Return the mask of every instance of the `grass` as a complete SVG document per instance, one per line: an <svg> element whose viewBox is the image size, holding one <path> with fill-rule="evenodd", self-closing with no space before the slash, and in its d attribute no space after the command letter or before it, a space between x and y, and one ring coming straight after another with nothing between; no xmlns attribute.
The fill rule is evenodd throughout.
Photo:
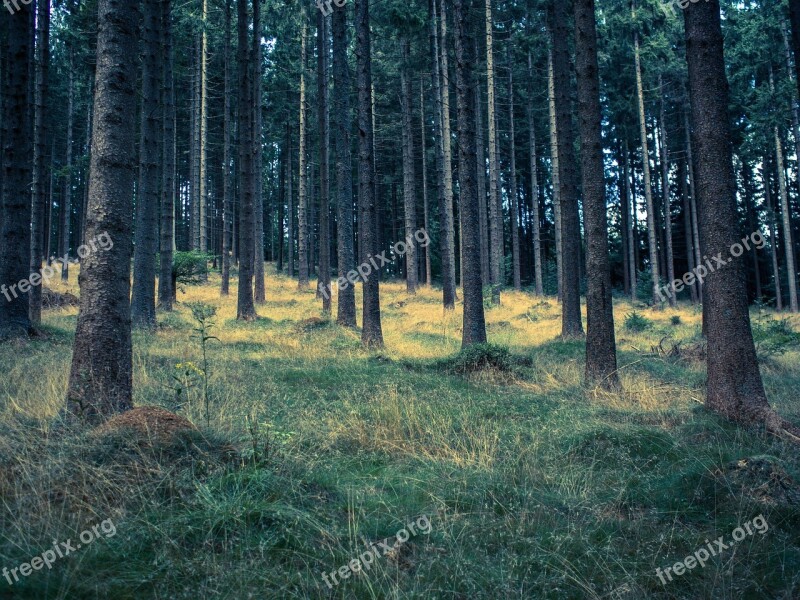
<svg viewBox="0 0 800 600"><path fill-rule="evenodd" d="M322 320L314 293L269 269L266 305L257 307L261 320L246 325L235 320L235 295L221 300L214 273L206 285L189 287L172 314L160 314L158 334L134 334L134 403L173 409L175 365L201 362L188 301L215 306L218 342L209 342L210 428L206 428L201 386L190 387L180 413L198 426L201 433L180 445L188 459L176 460L175 450L138 453L112 440L98 441L91 433L59 434L51 425L63 402L77 309L45 312L44 337L0 347L0 495L4 503L0 526L0 565L10 569L103 520L112 519L118 531L9 586L0 576L0 598L231 598L618 598L795 598L800 596L800 496L796 496L800 465L797 449L758 430L744 430L719 419L703 409L704 365L690 353L657 351L677 343L680 350L699 343L700 310L689 306L662 312L615 299L620 375L625 390L617 395L582 388L583 344L560 340L560 308L555 300L504 292L502 306L486 310L490 345L474 355L460 353L461 307L443 312L438 291L426 288L410 299L401 283L381 283L385 350L370 352L360 348L359 333ZM770 400L781 415L799 422L800 355L794 350L772 357L762 370ZM749 537L705 564L662 586L657 572L763 513L770 531ZM430 517L431 533L415 535L396 552L330 589L322 578L422 516ZM625 330L624 317L634 311L651 323L644 331ZM233 460L220 458L230 446L237 451Z"/></svg>

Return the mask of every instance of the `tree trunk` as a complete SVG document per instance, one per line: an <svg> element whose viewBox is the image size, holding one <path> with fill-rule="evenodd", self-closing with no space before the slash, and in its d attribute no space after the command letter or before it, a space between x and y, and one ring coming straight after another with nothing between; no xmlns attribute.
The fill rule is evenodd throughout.
<svg viewBox="0 0 800 600"><path fill-rule="evenodd" d="M517 186L516 171L515 144L514 109L513 64L511 46L512 40L509 40L508 51L508 59L509 77L508 81L509 111L509 141L510 145L509 152L509 188L511 221L513 285L515 290L521 290L521 268L519 234L519 212Z"/></svg>
<svg viewBox="0 0 800 600"><path fill-rule="evenodd" d="M658 306L660 302L659 292L660 282L658 259L656 218L651 181L645 111L644 104L640 53L638 32L634 33L634 50L637 96L637 102L641 140L644 187L647 211L648 243L649 255L652 283L652 302L654 306ZM635 19L635 6L633 11Z"/></svg>
<svg viewBox="0 0 800 600"><path fill-rule="evenodd" d="M669 161L668 138L666 127L665 91L662 76L659 74L659 87L661 91L660 116L661 147L662 184L665 242L665 258L667 273L667 279L669 283L675 281L671 211L669 176ZM672 293L669 297L669 303L671 307L677 306L676 294Z"/></svg>
<svg viewBox="0 0 800 600"><path fill-rule="evenodd" d="M756 195L753 183L753 175L751 165L742 157L742 187L746 210L747 228L747 232L756 232L760 233L759 219L756 213L755 202ZM760 272L758 256L758 248L754 245L750 250L750 254L752 259L755 285L755 302L762 303L762 294Z"/></svg>
<svg viewBox="0 0 800 600"><path fill-rule="evenodd" d="M476 182L478 202L478 212L480 231L481 273L482 282L484 286L490 285L490 255L489 228L487 211L486 168L486 161L484 145L484 133L482 111L482 96L480 86L476 77L476 83L474 91L476 150L476 159L477 163ZM474 55L477 61L478 53L477 36L475 41Z"/></svg>
<svg viewBox="0 0 800 600"><path fill-rule="evenodd" d="M578 92L578 114L581 142L582 187L584 199L584 212L587 246L587 329L585 377L587 382L608 389L619 389L617 368L608 240L605 184L601 127L601 115L594 0L575 0L574 8L576 49L576 76Z"/></svg>
<svg viewBox="0 0 800 600"><path fill-rule="evenodd" d="M0 302L0 338L25 336L33 332L29 314L28 289L22 289L31 275L30 264L31 233L30 229L32 164L33 160L31 105L29 101L30 72L29 65L34 48L31 32L32 6L23 3L16 14L6 20L7 28L2 50L5 71L0 91L3 97L0 125L3 129L1 199L2 236L0 243L0 291L6 298Z"/></svg>
<svg viewBox="0 0 800 600"><path fill-rule="evenodd" d="M695 264L691 268L701 265L700 239L699 232L699 223L697 209L697 202L696 189L694 175L694 165L691 136L691 130L689 124L689 115L688 111L684 111L684 126L686 142L687 166L689 181L690 202L693 236L693 244ZM697 282L696 286L699 299L702 304L703 300L703 286L702 282Z"/></svg>
<svg viewBox="0 0 800 600"><path fill-rule="evenodd" d="M262 51L261 47L262 31L260 1L254 1L253 6L253 13L252 68L253 72L252 79L253 140L254 198L254 253L253 257L254 269L254 302L261 304L265 303L264 226L263 175L262 125Z"/></svg>
<svg viewBox="0 0 800 600"><path fill-rule="evenodd" d="M307 31L305 12L303 12L301 31L301 55L299 127L300 131L299 143L298 220L298 289L307 289L309 281L308 240L307 203L307 167L306 144L306 96L305 83Z"/></svg>
<svg viewBox="0 0 800 600"><path fill-rule="evenodd" d="M318 84L317 88L318 96L318 115L320 128L319 147L319 158L320 162L319 171L320 190L319 223L319 262L318 285L326 291L321 293L323 313L328 316L331 312L331 296L329 220L330 203L329 198L329 126L328 103L328 71L327 62L329 49L326 17L320 11L317 16L318 42L317 70Z"/></svg>
<svg viewBox="0 0 800 600"><path fill-rule="evenodd" d="M287 236L288 240L287 249L287 273L290 278L294 277L295 272L294 267L294 253L295 239L293 188L293 170L291 127L287 121L287 138L286 142L287 146L286 176L287 182Z"/></svg>
<svg viewBox="0 0 800 600"><path fill-rule="evenodd" d="M783 305L780 272L778 258L777 229L775 209L772 198L769 174L767 168L768 162L765 157L762 161L763 166L762 171L762 177L764 189L765 204L767 208L769 220L768 220L770 239L771 261L772 265L774 286L777 311L783 311Z"/></svg>
<svg viewBox="0 0 800 600"><path fill-rule="evenodd" d="M574 136L572 121L572 105L570 89L570 70L569 35L567 6L562 2L557 2L550 8L553 37L553 70L554 93L556 105L556 125L558 145L561 222L563 255L562 262L563 296L562 319L562 336L566 338L583 337L580 301L580 254L581 250L578 197Z"/></svg>
<svg viewBox="0 0 800 600"><path fill-rule="evenodd" d="M200 116L199 149L199 205L198 209L199 221L199 232L200 238L199 243L200 251L204 253L208 252L207 211L208 198L207 179L208 111L208 75L207 71L208 59L208 0L202 0L202 25L200 55Z"/></svg>
<svg viewBox="0 0 800 600"><path fill-rule="evenodd" d="M131 302L131 312L132 322L135 327L154 328L156 323L155 312L155 261L158 244L157 234L158 226L159 188L158 176L159 172L158 135L163 133L160 111L161 107L160 99L161 91L158 64L161 8L158 0L143 0L144 19L143 34L141 134L140 148L139 181L137 188L137 203L134 254L133 290Z"/></svg>
<svg viewBox="0 0 800 600"><path fill-rule="evenodd" d="M253 165L253 111L251 110L252 92L248 13L247 0L238 0L237 5L238 27L238 48L239 88L238 101L239 137L238 135L240 209L239 214L239 254L240 258L237 303L237 319L251 321L257 318L254 304L253 291L254 223L254 197L255 181Z"/></svg>
<svg viewBox="0 0 800 600"><path fill-rule="evenodd" d="M440 200L439 208L443 296L443 305L446 310L453 310L457 298L455 268L455 253L453 195L452 160L449 93L450 89L447 46L447 23L444 0L440 0L438 19L438 57L440 84L439 88L441 117L441 132L443 160L443 196Z"/></svg>
<svg viewBox="0 0 800 600"><path fill-rule="evenodd" d="M130 294L131 219L132 214L135 159L135 122L130 116L136 113L137 93L136 60L139 16L138 3L121 0L99 0L96 78L86 239L108 239L107 250L89 253L83 262L80 274L80 307L76 327L66 403L66 411L88 422L98 422L112 415L132 408L132 360Z"/></svg>
<svg viewBox="0 0 800 600"><path fill-rule="evenodd" d="M688 6L685 12L685 31L691 105L694 129L693 142L697 150L698 207L700 215L704 248L710 256L727 255L732 245L738 241L735 179L732 165L730 128L728 120L728 88L723 55L723 40L720 22L720 6L717 0ZM743 422L764 422L769 430L781 430L786 424L769 408L761 377L751 330L745 279L742 275L742 261L734 260L705 280L706 298L709 305L704 315L707 321L708 357L707 406L726 417Z"/></svg>
<svg viewBox="0 0 800 600"><path fill-rule="evenodd" d="M228 296L230 285L230 273L233 231L233 207L230 164L231 166L231 104L230 100L231 90L230 77L231 63L231 0L225 0L224 41L223 55L224 67L223 162L222 170L223 186L223 240L222 249L221 296ZM282 232L282 222L279 230ZM280 259L278 269L280 272Z"/></svg>
<svg viewBox="0 0 800 600"><path fill-rule="evenodd" d="M530 187L532 218L533 256L534 270L535 292L538 297L544 295L543 286L541 244L541 220L539 208L539 198L538 175L535 131L533 115L533 72L531 52L527 55L528 63L529 96L527 113L528 121L530 170Z"/></svg>
<svg viewBox="0 0 800 600"><path fill-rule="evenodd" d="M176 163L175 90L173 78L173 70L174 62L172 40L171 1L166 0L161 3L162 35L162 45L164 72L163 103L163 165L161 209L160 258L160 268L158 293L159 307L166 311L172 310L172 271L174 240L175 174Z"/></svg>
<svg viewBox="0 0 800 600"><path fill-rule="evenodd" d="M342 278L346 278L348 273L355 268L355 257L353 237L353 200L351 150L351 132L352 120L350 100L351 86L351 77L347 57L348 44L347 10L333 10L332 21L333 46L334 108L334 132L336 155L337 225L337 236L339 288L337 303L337 323L347 327L356 327L355 286L348 282L342 283Z"/></svg>
<svg viewBox="0 0 800 600"><path fill-rule="evenodd" d="M428 201L427 168L426 133L425 121L424 98L422 79L420 79L420 113L421 135L421 149L423 200L424 228L427 234L430 231L429 226L429 205ZM431 255L430 244L424 248L425 254L425 282L427 286L432 286L432 280Z"/></svg>
<svg viewBox="0 0 800 600"><path fill-rule="evenodd" d="M402 133L403 141L403 176L404 198L404 215L405 233L407 248L406 257L406 277L407 293L416 295L417 281L417 264L416 243L414 235L417 228L416 217L416 181L414 165L414 153L412 127L412 93L411 76L409 68L410 40L406 37L401 41L402 55L401 82L401 104L403 119Z"/></svg>
<svg viewBox="0 0 800 600"><path fill-rule="evenodd" d="M462 337L462 348L487 342L482 294L480 237L479 206L476 183L477 160L476 156L475 119L475 96L473 89L475 84L472 70L476 61L474 54L474 39L469 20L474 0L454 0L456 79L456 93L458 124L458 166L461 206L463 278L462 287L464 302Z"/></svg>
<svg viewBox="0 0 800 600"><path fill-rule="evenodd" d="M60 212L60 246L59 251L61 263L61 280L67 283L69 275L69 260L72 202L72 173L74 106L74 51L70 47L69 54L68 95L65 175L64 195Z"/></svg>
<svg viewBox="0 0 800 600"><path fill-rule="evenodd" d="M629 243L628 248L628 262L630 271L629 275L630 285L630 293L632 301L636 301L638 296L637 281L638 274L637 269L637 242L635 234L636 212L636 204L635 191L629 178L629 166L631 162L627 139L624 143L624 176L626 180L626 193L630 210L627 215L628 239Z"/></svg>
<svg viewBox="0 0 800 600"><path fill-rule="evenodd" d="M551 33L548 49L548 98L550 129L551 169L551 176L553 188L554 237L557 275L557 298L560 303L563 299L563 270L562 265L563 261L562 226L560 194L558 143L558 132L556 114L556 104L554 86L553 59L553 42Z"/></svg>
<svg viewBox="0 0 800 600"><path fill-rule="evenodd" d="M503 222L500 208L498 143L497 139L495 97L493 42L493 31L492 0L485 0L485 23L487 78L487 104L489 163L489 223L490 284L492 288L492 303L500 305L500 291L503 285L503 267L504 255L502 237Z"/></svg>
<svg viewBox="0 0 800 600"><path fill-rule="evenodd" d="M362 269L367 264L375 267L374 272L363 274L363 303L362 344L369 348L378 348L383 346L380 309L379 287L380 271L372 254L377 251L374 139L373 122L369 0L355 0L357 85L358 96L359 202L360 221L359 226L360 241L359 248Z"/></svg>
<svg viewBox="0 0 800 600"><path fill-rule="evenodd" d="M37 29L35 77L35 106L33 173L33 187L31 199L31 237L30 274L39 273L42 266L44 212L47 199L46 190L47 168L45 162L47 134L47 120L45 116L47 108L48 86L50 18L50 0L37 0ZM31 287L29 295L29 316L32 326L38 326L41 322L42 296L42 286L36 285Z"/></svg>
<svg viewBox="0 0 800 600"><path fill-rule="evenodd" d="M687 265L687 271L691 271L696 264L694 255L693 236L693 222L691 210L691 201L688 188L688 170L687 166L688 160L684 160L679 163L679 176L681 183L681 193L683 200L684 223L686 243ZM690 287L692 303L696 305L699 300L697 284L693 283Z"/></svg>

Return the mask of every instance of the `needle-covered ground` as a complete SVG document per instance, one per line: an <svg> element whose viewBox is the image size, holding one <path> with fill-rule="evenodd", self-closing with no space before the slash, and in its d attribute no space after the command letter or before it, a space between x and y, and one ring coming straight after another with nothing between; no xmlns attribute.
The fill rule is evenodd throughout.
<svg viewBox="0 0 800 600"><path fill-rule="evenodd" d="M320 301L269 266L266 301L255 323L235 321L236 297L219 298L217 277L179 293L175 312L160 315L158 331L134 334L134 404L160 407L191 421L173 418L154 435L116 425L88 432L56 426L66 384L77 307L46 310L42 337L0 346L0 566L10 570L110 518L117 530L16 581L0 576L0 598L228 599L267 598L614 598L799 598L800 592L800 456L797 445L723 421L704 410L704 353L698 308L651 310L617 298L615 309L622 393L611 395L582 388L584 344L560 341L560 307L554 299L507 291L500 307L486 309L490 346L460 354L461 309L442 311L440 290L424 289L410 298L401 282L380 285L385 350L371 353L360 348L360 333L321 318ZM771 403L783 417L800 423L799 319L753 311L763 375ZM721 537L729 544L736 527L761 516L769 524L692 569L663 583L657 574ZM217 309L207 344L208 424L204 397L202 352L190 306L199 301ZM428 518L430 525L387 554L380 550L408 525ZM341 569L375 546L369 571ZM74 282L55 291L79 293Z"/></svg>

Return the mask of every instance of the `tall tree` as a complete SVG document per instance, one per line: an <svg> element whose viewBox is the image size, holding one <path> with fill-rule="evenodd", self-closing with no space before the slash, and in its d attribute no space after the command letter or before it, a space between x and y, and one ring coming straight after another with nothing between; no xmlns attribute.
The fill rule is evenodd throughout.
<svg viewBox="0 0 800 600"><path fill-rule="evenodd" d="M659 302L660 273L659 272L655 207L652 190L644 99L644 93L642 80L641 55L638 31L634 31L634 53L637 95L643 170L643 180L647 212L649 262L652 280L652 303L657 306ZM634 22L636 18L635 2L632 9Z"/></svg>
<svg viewBox="0 0 800 600"><path fill-rule="evenodd" d="M552 29L548 29L550 40L548 48L548 101L550 144L552 191L554 222L554 235L557 278L557 297L559 301L563 301L563 257L561 205L560 198L560 175L558 150L559 146L558 139L558 131L556 113L556 102L554 81Z"/></svg>
<svg viewBox="0 0 800 600"><path fill-rule="evenodd" d="M306 87L305 76L307 56L307 28L305 11L302 11L301 40L301 59L299 97L299 126L300 130L299 139L298 228L298 285L300 289L308 288L309 276L308 239L309 233L307 213L307 170L306 127Z"/></svg>
<svg viewBox="0 0 800 600"><path fill-rule="evenodd" d="M352 121L350 100L351 84L351 76L347 58L348 41L347 26L347 11L343 8L333 11L332 20L333 47L334 109L334 130L336 161L338 276L345 279L348 272L355 268L355 258L353 238L353 199L351 153L351 131ZM349 327L356 327L355 291L353 285L340 286L337 301L337 323Z"/></svg>
<svg viewBox="0 0 800 600"><path fill-rule="evenodd" d="M318 117L320 126L319 145L319 162L320 199L319 214L319 269L318 278L321 289L330 290L331 276L329 226L329 213L330 209L329 192L329 151L328 76L328 43L327 18L319 10L317 16L318 43L317 72ZM322 293L322 309L324 314L331 314L331 298L329 293Z"/></svg>
<svg viewBox="0 0 800 600"><path fill-rule="evenodd" d="M663 82L663 76L659 73L659 87L661 91L661 97L659 119L659 126L661 133L661 151L662 185L665 241L665 258L668 282L673 282L675 278L673 251L673 243L671 213L669 174L670 169L669 160L668 138L666 124L666 92ZM669 304L673 307L677 305L675 293L669 295Z"/></svg>
<svg viewBox="0 0 800 600"><path fill-rule="evenodd" d="M462 334L462 348L475 344L487 342L482 293L480 241L479 205L476 182L477 161L476 157L475 112L474 78L472 70L476 59L474 55L474 35L470 18L474 0L454 0L456 79L456 93L458 124L458 166L462 217L463 267L463 286L464 306Z"/></svg>
<svg viewBox="0 0 800 600"><path fill-rule="evenodd" d="M373 121L370 24L369 11L369 0L355 0L357 86L358 100L359 202L359 213L360 257L362 265L370 264L375 260L372 255L377 249L375 181L375 157L373 151L374 140ZM380 309L379 286L380 273L377 266L370 275L365 276L363 286L363 305L362 342L365 346L374 348L383 346Z"/></svg>
<svg viewBox="0 0 800 600"><path fill-rule="evenodd" d="M492 287L492 300L494 304L500 304L500 290L503 284L503 266L504 256L502 236L502 208L499 190L499 165L496 123L494 70L494 29L492 13L492 0L485 0L485 25L486 47L488 134L489 162L489 233L490 255L490 283Z"/></svg>
<svg viewBox="0 0 800 600"><path fill-rule="evenodd" d="M92 252L83 260L80 275L80 305L74 341L66 404L67 412L89 422L97 422L132 407L132 361L130 297L130 259L132 248L130 226L132 215L135 159L134 120L129 117L136 112L136 72L137 38L140 17L139 3L126 0L99 0L97 58L88 208L86 227L86 240L108 236L108 249L102 252Z"/></svg>
<svg viewBox="0 0 800 600"><path fill-rule="evenodd" d="M587 285L587 329L585 377L587 381L607 389L619 388L617 367L608 243L607 213L602 143L600 93L597 53L597 38L594 0L574 0L576 52L576 74L578 97L578 114L581 143L581 165L587 247L586 259Z"/></svg>
<svg viewBox="0 0 800 600"><path fill-rule="evenodd" d="M33 332L29 315L28 286L31 237L30 225L31 209L31 188L33 153L31 128L33 123L29 93L30 79L29 64L33 54L32 6L23 3L16 14L5 20L8 25L2 50L3 78L0 93L3 97L2 106L2 176L0 183L2 198L0 252L0 291L6 298L0 302L0 338L25 336Z"/></svg>
<svg viewBox="0 0 800 600"><path fill-rule="evenodd" d="M224 63L223 152L223 164L222 168L223 186L223 231L221 281L221 295L225 296L229 295L230 272L233 236L233 206L231 176L231 104L230 100L231 90L230 76L231 66L231 0L225 0L224 33L223 59ZM282 222L280 230L282 233Z"/></svg>
<svg viewBox="0 0 800 600"><path fill-rule="evenodd" d="M250 63L249 18L247 0L237 0L238 56L238 118L239 198L239 253L240 258L237 303L237 319L248 321L255 320L257 316L254 305L253 290L254 224L254 205L255 175L253 165L253 113L251 109L252 95L251 67Z"/></svg>
<svg viewBox="0 0 800 600"><path fill-rule="evenodd" d="M519 211L516 172L514 110L513 64L511 48L514 38L510 38L508 47L508 63L509 67L508 88L509 116L509 193L510 200L509 207L511 221L513 285L515 290L521 290L521 268L519 234Z"/></svg>
<svg viewBox="0 0 800 600"><path fill-rule="evenodd" d="M160 40L161 7L158 0L143 0L144 22L143 26L142 99L140 134L141 138L140 149L139 180L137 191L136 227L134 253L133 290L131 302L131 318L134 326L150 328L155 327L155 285L158 219L159 195L159 166L158 137L163 134L161 117L161 90L158 64Z"/></svg>
<svg viewBox="0 0 800 600"><path fill-rule="evenodd" d="M570 69L568 13L565 3L556 1L550 8L553 46L553 76L558 150L559 192L561 212L562 274L563 285L562 336L566 338L583 336L580 305L580 231L576 163L574 155L574 131L572 123L572 107L570 85Z"/></svg>
<svg viewBox="0 0 800 600"><path fill-rule="evenodd" d="M160 266L158 292L158 304L161 309L167 311L172 310L173 287L172 276L173 250L175 243L174 231L175 213L176 126L175 89L173 78L173 67L174 63L171 12L171 0L163 0L161 4L161 20L163 75L163 165L161 201Z"/></svg>
<svg viewBox="0 0 800 600"><path fill-rule="evenodd" d="M424 95L422 79L420 79L420 114L421 136L421 152L422 174L424 227L426 232L430 232L429 225L429 208L427 178L427 163L425 113L424 104ZM432 285L432 270L430 246L425 246L425 282L428 286Z"/></svg>
<svg viewBox="0 0 800 600"><path fill-rule="evenodd" d="M416 219L416 181L414 165L414 154L412 128L412 88L409 64L410 46L410 41L407 35L401 41L402 64L401 69L401 106L403 122L402 127L403 182L404 196L404 220L406 240L413 240L417 228ZM408 294L416 294L417 282L417 257L415 243L407 243L406 262L406 286Z"/></svg>
<svg viewBox="0 0 800 600"><path fill-rule="evenodd" d="M208 20L208 0L202 0L200 58L200 107L199 118L200 122L199 133L199 169L198 173L199 185L199 196L198 215L199 221L200 251L204 253L208 251L208 220L207 216L208 192L207 164L208 160L208 32L209 25Z"/></svg>
<svg viewBox="0 0 800 600"><path fill-rule="evenodd" d="M725 71L719 1L715 0L693 4L684 11L686 48L693 128L693 144L696 150L698 205L704 248L709 256L726 255L739 236L735 194L736 186L732 163L730 126L728 112L729 89ZM744 422L763 422L769 430L778 431L788 426L769 406L759 370L752 334L747 300L746 281L742 273L742 260L735 259L705 281L708 310L704 313L708 342L707 367L708 373L706 406L730 419Z"/></svg>
<svg viewBox="0 0 800 600"><path fill-rule="evenodd" d="M531 218L532 222L533 254L535 291L538 296L543 295L543 283L541 237L541 218L539 208L539 197L536 140L533 113L533 66L531 53L529 49L527 56L528 74L528 103L527 110L529 141L530 177L530 189L532 214Z"/></svg>
<svg viewBox="0 0 800 600"><path fill-rule="evenodd" d="M73 180L72 181L73 161L74 104L75 87L74 82L74 51L70 46L69 53L68 84L67 119L66 148L64 192L60 214L60 241L59 254L62 260L61 273L62 282L68 281L69 273L69 260L71 224Z"/></svg>
<svg viewBox="0 0 800 600"><path fill-rule="evenodd" d="M254 178L253 182L254 222L254 253L253 257L254 289L254 299L256 303L265 303L264 213L263 190L262 180L263 176L262 122L263 118L262 103L262 49L261 0L253 0L253 30L251 63L253 72L252 77L253 161Z"/></svg>

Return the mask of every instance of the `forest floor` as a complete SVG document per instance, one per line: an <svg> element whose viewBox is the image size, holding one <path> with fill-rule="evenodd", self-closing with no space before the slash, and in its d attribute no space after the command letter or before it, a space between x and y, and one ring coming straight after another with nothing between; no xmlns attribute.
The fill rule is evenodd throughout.
<svg viewBox="0 0 800 600"><path fill-rule="evenodd" d="M0 576L0 598L226 599L267 598L615 598L800 598L800 454L797 447L757 430L742 429L707 412L703 406L704 367L699 308L652 310L614 299L622 394L608 394L582 388L584 343L560 340L560 309L554 298L540 299L526 293L504 292L502 306L486 310L491 347L483 353L460 354L461 305L444 314L439 290L425 289L409 299L401 282L380 284L385 350L362 351L358 333L320 319L319 301L268 265L267 298L255 323L236 322L236 294L221 300L215 273L206 285L188 287L172 314L160 314L158 333L134 333L134 404L160 406L190 419L199 429L148 445L118 436L61 429L52 425L63 403L77 307L45 311L43 337L0 347L0 566L10 570L102 522L114 523L81 548L15 581ZM800 423L800 352L782 350L780 318L754 310L766 388L772 405L783 417ZM189 303L201 301L218 309L208 345L209 426L202 396L202 356ZM712 545L721 535L729 547L663 584L657 573ZM414 522L411 538L387 552L397 534ZM747 523L749 532L731 545L737 526ZM55 290L78 292L74 273L72 284Z"/></svg>

